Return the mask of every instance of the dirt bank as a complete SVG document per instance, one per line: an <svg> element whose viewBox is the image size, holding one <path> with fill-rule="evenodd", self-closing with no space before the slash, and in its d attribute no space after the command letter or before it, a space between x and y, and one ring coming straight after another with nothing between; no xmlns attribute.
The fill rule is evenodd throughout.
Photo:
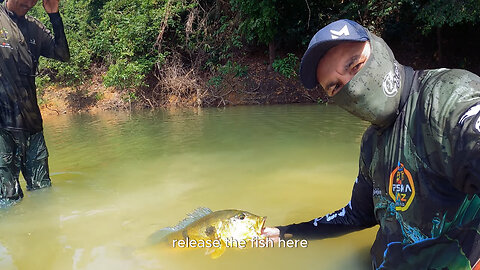
<svg viewBox="0 0 480 270"><path fill-rule="evenodd" d="M222 106L229 106L253 104L263 105L270 104L305 103L316 103L322 95L318 89L309 91L303 87L297 77L287 78L272 70L268 70L265 57L251 56L237 59L237 62L247 68L246 74L242 76L224 76L220 85L214 86L208 83L209 78L204 74L200 74L196 78L186 77L174 78L178 80L194 80L198 82L194 85L197 89L186 95L181 95L176 91L171 91L165 94L157 94L162 92L159 85L147 87L140 89L130 89L122 90L104 87L101 73L94 76L81 85L73 87L49 86L39 93L39 104L44 117L70 113L89 112L93 113L108 110L122 110L163 107Z"/></svg>

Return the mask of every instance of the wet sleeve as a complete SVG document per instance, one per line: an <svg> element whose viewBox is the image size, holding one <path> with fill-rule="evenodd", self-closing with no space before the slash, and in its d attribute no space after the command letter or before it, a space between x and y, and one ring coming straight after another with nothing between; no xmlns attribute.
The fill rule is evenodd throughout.
<svg viewBox="0 0 480 270"><path fill-rule="evenodd" d="M64 31L64 27L62 19L59 13L48 13L49 18L53 28L54 36L52 36L51 32L46 28L42 24L41 31L41 43L40 54L45 57L55 59L66 62L70 59L70 55L67 41L66 36Z"/></svg>
<svg viewBox="0 0 480 270"><path fill-rule="evenodd" d="M419 118L416 136L421 136L423 145L417 146L425 152L419 152L426 163L439 179L446 179L458 190L467 194L480 194L480 77L466 70L454 69L425 70L420 97L417 105L418 109L416 113Z"/></svg>
<svg viewBox="0 0 480 270"><path fill-rule="evenodd" d="M355 182L352 193L351 200L346 206L335 212L312 220L307 222L278 227L280 231L280 238L286 238L292 237L299 239L320 239L338 236L359 230L371 227L377 224L374 214L374 209L372 195L372 186L360 173Z"/></svg>
<svg viewBox="0 0 480 270"><path fill-rule="evenodd" d="M454 176L453 183L456 188L468 194L480 194L480 99L479 103L465 110L461 116L455 129L453 129L452 135L457 137L457 139L453 151L453 168Z"/></svg>

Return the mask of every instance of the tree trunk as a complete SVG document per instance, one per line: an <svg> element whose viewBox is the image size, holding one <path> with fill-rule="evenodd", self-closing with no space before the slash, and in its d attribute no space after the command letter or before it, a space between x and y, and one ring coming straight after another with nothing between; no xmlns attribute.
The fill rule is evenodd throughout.
<svg viewBox="0 0 480 270"><path fill-rule="evenodd" d="M273 69L273 67L272 66L275 59L275 42L273 41L271 41L268 46L269 48L269 64L267 70L272 71Z"/></svg>

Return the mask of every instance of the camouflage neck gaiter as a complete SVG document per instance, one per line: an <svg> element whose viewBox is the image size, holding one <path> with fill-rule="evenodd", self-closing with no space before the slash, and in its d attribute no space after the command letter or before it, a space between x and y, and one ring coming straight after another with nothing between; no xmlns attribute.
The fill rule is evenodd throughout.
<svg viewBox="0 0 480 270"><path fill-rule="evenodd" d="M369 32L371 49L371 53L369 58L363 67L332 99L337 104L344 109L352 114L377 126L384 127L388 125L395 119L398 114L401 96L403 90L405 77L404 66L398 63L395 59L391 50L385 42L380 38Z"/></svg>

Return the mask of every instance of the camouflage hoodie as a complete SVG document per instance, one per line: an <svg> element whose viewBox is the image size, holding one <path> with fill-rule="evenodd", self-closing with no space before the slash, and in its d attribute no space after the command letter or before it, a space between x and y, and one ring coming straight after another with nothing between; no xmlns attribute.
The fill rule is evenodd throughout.
<svg viewBox="0 0 480 270"><path fill-rule="evenodd" d="M296 238L310 238L317 239L339 235L380 224L377 236L371 250L373 268L389 269L470 269L480 257L480 199L476 196L480 191L480 78L468 71L444 69L416 71L397 62L390 49L380 37L370 34L372 53L366 64L355 76L333 99L340 106L354 115L372 124L364 134L362 141L358 176L354 185L351 200L344 208L308 222L279 227L282 236L289 234Z"/></svg>

